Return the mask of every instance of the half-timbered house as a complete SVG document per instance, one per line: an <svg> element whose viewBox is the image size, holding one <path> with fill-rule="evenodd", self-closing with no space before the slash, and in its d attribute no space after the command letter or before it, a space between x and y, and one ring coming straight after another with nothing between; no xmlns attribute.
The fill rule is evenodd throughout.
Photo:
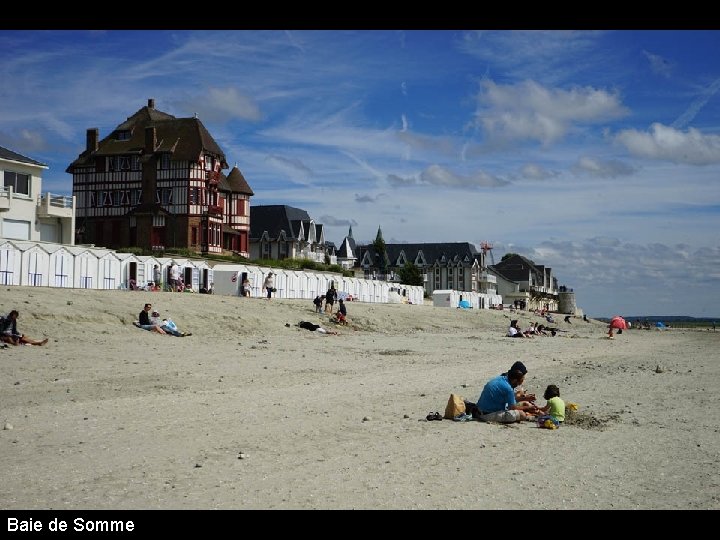
<svg viewBox="0 0 720 540"><path fill-rule="evenodd" d="M169 247L187 248L200 253L222 253L225 245L242 253L243 235L247 246L247 233L249 225L249 196L253 194L243 177L239 193L234 190L240 184L223 176L222 170L228 168L225 154L198 118L179 118L155 109L154 99L149 99L148 103L100 141L98 128L87 129L86 148L66 170L73 175L73 193L76 198L76 239L78 243L90 243L114 248L134 246L161 251ZM225 241L224 235L238 236L235 242Z"/></svg>

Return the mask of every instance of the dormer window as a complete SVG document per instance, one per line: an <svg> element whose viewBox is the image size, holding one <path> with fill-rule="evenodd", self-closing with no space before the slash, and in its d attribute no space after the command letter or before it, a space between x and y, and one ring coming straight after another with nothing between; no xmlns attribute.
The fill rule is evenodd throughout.
<svg viewBox="0 0 720 540"><path fill-rule="evenodd" d="M129 130L120 130L116 132L116 140L119 141L125 141L130 140L131 136L131 134Z"/></svg>

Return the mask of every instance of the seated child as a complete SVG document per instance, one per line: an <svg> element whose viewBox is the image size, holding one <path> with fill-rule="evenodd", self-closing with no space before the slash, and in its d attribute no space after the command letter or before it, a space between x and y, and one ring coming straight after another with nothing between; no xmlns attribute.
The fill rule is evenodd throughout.
<svg viewBox="0 0 720 540"><path fill-rule="evenodd" d="M540 416L537 419L539 427L545 427L545 421L548 420L554 425L553 429L565 421L565 403L560 397L560 392L558 386L552 384L547 386L543 397L548 401L544 407L539 407Z"/></svg>

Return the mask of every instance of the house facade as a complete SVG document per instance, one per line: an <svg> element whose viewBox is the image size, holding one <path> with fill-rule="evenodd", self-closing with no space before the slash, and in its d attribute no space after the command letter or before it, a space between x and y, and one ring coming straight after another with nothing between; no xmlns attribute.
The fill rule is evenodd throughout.
<svg viewBox="0 0 720 540"><path fill-rule="evenodd" d="M465 242L457 243L386 244L384 261L373 245L360 246L357 250L359 267L366 278L385 279L396 282L401 281L397 272L409 262L417 266L423 276L425 293L431 297L434 290L452 290L474 292L492 296L496 294L496 277L488 272L485 266L485 254L476 250L473 244ZM377 235L381 238L381 230Z"/></svg>
<svg viewBox="0 0 720 540"><path fill-rule="evenodd" d="M236 167L227 178L222 171L228 168L225 154L198 118L178 118L156 109L153 98L147 104L120 124L106 138L100 139L98 128L87 129L85 150L66 169L73 177L73 193L77 201L76 218L76 239L78 243L93 244L115 248L134 246L160 251L169 248L185 248L201 253L219 253L235 251L249 255L249 201L252 191Z"/></svg>
<svg viewBox="0 0 720 540"><path fill-rule="evenodd" d="M505 303L512 303L516 300L524 301L527 309L547 309L551 311L558 311L559 292L557 279L552 274L552 269L543 265L537 265L532 261L518 254L513 254L496 264L490 267L490 271L498 276L501 288L500 292L504 299Z"/></svg>
<svg viewBox="0 0 720 540"><path fill-rule="evenodd" d="M250 208L250 256L251 260L264 259L270 259L281 260L289 258L298 259L307 259L324 264L329 258L329 264L336 264L337 260L335 255L325 242L323 225L315 223L305 210L285 205L255 205Z"/></svg>
<svg viewBox="0 0 720 540"><path fill-rule="evenodd" d="M74 244L75 214L75 205L73 197L48 193L42 194L42 174L48 167L44 164L0 146L0 175L3 181L0 187L0 238L4 238L23 241L40 241L67 244Z"/></svg>

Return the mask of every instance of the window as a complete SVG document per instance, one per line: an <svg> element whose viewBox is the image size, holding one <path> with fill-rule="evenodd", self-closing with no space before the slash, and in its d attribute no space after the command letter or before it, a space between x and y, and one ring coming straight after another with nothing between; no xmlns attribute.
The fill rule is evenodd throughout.
<svg viewBox="0 0 720 540"><path fill-rule="evenodd" d="M129 204L129 198L130 192L126 190L119 192L121 193L121 197L120 204L125 206Z"/></svg>
<svg viewBox="0 0 720 540"><path fill-rule="evenodd" d="M134 170L139 170L141 169L140 160L140 156L134 154L131 158L131 169Z"/></svg>
<svg viewBox="0 0 720 540"><path fill-rule="evenodd" d="M192 227L191 230L191 245L197 245L198 241L198 228L196 227Z"/></svg>
<svg viewBox="0 0 720 540"><path fill-rule="evenodd" d="M263 242L262 247L262 258L267 259L271 258L271 246L269 242Z"/></svg>
<svg viewBox="0 0 720 540"><path fill-rule="evenodd" d="M205 171L209 171L213 170L213 160L212 156L208 155L205 155Z"/></svg>
<svg viewBox="0 0 720 540"><path fill-rule="evenodd" d="M133 189L131 192L131 205L135 206L139 204L141 200L142 196L142 190L140 189Z"/></svg>
<svg viewBox="0 0 720 540"><path fill-rule="evenodd" d="M191 187L189 191L189 204L199 204L199 188L195 187Z"/></svg>
<svg viewBox="0 0 720 540"><path fill-rule="evenodd" d="M163 188L161 189L156 189L156 203L159 203L165 205L171 204L173 201L172 192L172 188Z"/></svg>
<svg viewBox="0 0 720 540"><path fill-rule="evenodd" d="M5 171L4 176L4 184L5 188L12 187L14 193L18 193L28 195L30 195L30 175L8 171Z"/></svg>
<svg viewBox="0 0 720 540"><path fill-rule="evenodd" d="M117 191L113 191L112 194L112 205L115 206L120 206L121 194L123 192Z"/></svg>
<svg viewBox="0 0 720 540"><path fill-rule="evenodd" d="M165 153L161 155L160 164L160 168L163 169L170 169L170 155L166 153Z"/></svg>
<svg viewBox="0 0 720 540"><path fill-rule="evenodd" d="M120 130L116 132L116 140L120 141L124 141L129 140L131 135L129 130Z"/></svg>
<svg viewBox="0 0 720 540"><path fill-rule="evenodd" d="M91 191L90 193L89 191L89 207L95 207L97 204L97 198L96 193L95 191Z"/></svg>
<svg viewBox="0 0 720 540"><path fill-rule="evenodd" d="M106 191L102 191L101 194L101 206L111 206L112 204L111 196L110 192Z"/></svg>
<svg viewBox="0 0 720 540"><path fill-rule="evenodd" d="M118 158L119 170L130 170L130 157L128 156L119 156Z"/></svg>

